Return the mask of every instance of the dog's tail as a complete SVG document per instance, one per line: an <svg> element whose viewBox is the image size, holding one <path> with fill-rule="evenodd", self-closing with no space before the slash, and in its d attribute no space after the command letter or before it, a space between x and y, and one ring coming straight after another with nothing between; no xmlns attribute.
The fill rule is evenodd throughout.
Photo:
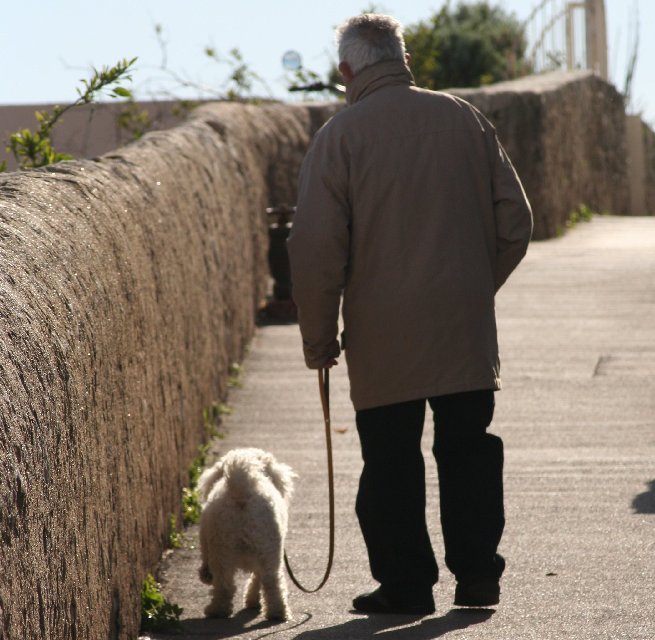
<svg viewBox="0 0 655 640"><path fill-rule="evenodd" d="M211 467L203 471L199 478L197 487L201 503L202 504L206 503L212 488L224 475L223 463L219 461Z"/></svg>
<svg viewBox="0 0 655 640"><path fill-rule="evenodd" d="M198 481L198 491L200 499L203 505L207 502L213 488L219 481L223 480L225 489L234 496L240 499L244 499L252 493L252 487L256 480L251 473L251 461L246 457L237 455L239 452L231 452L202 473Z"/></svg>
<svg viewBox="0 0 655 640"><path fill-rule="evenodd" d="M237 458L232 460L225 467L224 473L227 491L232 494L236 499L245 500L253 494L253 488L258 484L258 477L252 473L251 460Z"/></svg>
<svg viewBox="0 0 655 640"><path fill-rule="evenodd" d="M254 492L263 476L272 483L285 500L289 500L293 490L293 481L297 476L288 465L277 462L272 455L261 450L252 448L236 449L227 453L223 458L201 474L198 483L198 490L201 502L203 506L207 501L215 484L223 480L225 490L239 501L246 501Z"/></svg>

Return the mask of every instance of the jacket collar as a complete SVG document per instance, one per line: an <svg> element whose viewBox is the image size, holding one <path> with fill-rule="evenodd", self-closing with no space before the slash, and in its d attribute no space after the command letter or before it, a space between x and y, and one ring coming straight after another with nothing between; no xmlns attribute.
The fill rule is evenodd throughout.
<svg viewBox="0 0 655 640"><path fill-rule="evenodd" d="M356 74L356 75L346 88L346 100L348 104L353 104L381 88L388 86L397 86L404 85L409 86L415 84L412 73L404 62L397 60L386 60L366 67Z"/></svg>

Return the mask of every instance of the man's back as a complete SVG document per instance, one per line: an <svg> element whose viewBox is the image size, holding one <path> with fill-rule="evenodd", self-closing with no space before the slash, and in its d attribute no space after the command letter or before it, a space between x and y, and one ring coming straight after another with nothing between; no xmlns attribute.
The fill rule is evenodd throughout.
<svg viewBox="0 0 655 640"><path fill-rule="evenodd" d="M494 131L490 124L466 102L449 95L419 89L408 84L378 84L373 92L364 91L361 99L333 119L324 133L344 149L351 211L351 243L349 276L346 286L346 300L360 285L367 289L403 291L417 300L431 290L437 293L445 287L452 288L454 274L461 274L468 291L476 287L480 293L493 296L494 237L492 180ZM377 72L384 73L384 65L380 64Z"/></svg>
<svg viewBox="0 0 655 640"><path fill-rule="evenodd" d="M494 190L500 152L492 126L471 106L455 97L414 88L409 70L400 62L383 62L362 70L350 87L352 105L332 119L317 136L303 169L298 205L301 225L305 216L310 220L325 263L334 265L335 275L343 267L345 344L353 403L358 408L480 388L500 388L494 310L496 275L497 232ZM511 198L526 209L528 205L508 159L502 170L513 178ZM292 246L296 261L303 259L297 252L316 251L304 243L305 248ZM303 288L302 276L293 283L297 295ZM322 288L316 281L307 285ZM388 363L394 363L390 377Z"/></svg>

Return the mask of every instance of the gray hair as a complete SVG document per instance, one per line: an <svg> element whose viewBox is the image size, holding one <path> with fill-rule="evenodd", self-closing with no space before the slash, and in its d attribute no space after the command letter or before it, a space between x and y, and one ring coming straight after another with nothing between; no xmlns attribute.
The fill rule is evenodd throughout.
<svg viewBox="0 0 655 640"><path fill-rule="evenodd" d="M402 30L402 26L399 21L387 15L367 13L352 17L339 26L336 31L339 57L339 62L345 62L350 66L352 73L356 74L366 67L385 60L405 60L405 45Z"/></svg>

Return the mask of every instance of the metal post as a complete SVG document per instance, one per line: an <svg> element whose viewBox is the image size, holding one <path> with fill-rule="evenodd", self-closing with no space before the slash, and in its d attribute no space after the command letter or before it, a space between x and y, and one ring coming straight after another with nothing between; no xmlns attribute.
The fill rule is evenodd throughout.
<svg viewBox="0 0 655 640"><path fill-rule="evenodd" d="M605 10L604 0L585 0L585 18L587 67L595 72L603 79L608 80L607 41Z"/></svg>
<svg viewBox="0 0 655 640"><path fill-rule="evenodd" d="M575 3L568 2L566 9L565 21L566 27L566 60L567 70L571 70L574 69L575 63L575 48L574 17L573 13L575 8Z"/></svg>
<svg viewBox="0 0 655 640"><path fill-rule="evenodd" d="M292 286L289 259L286 244L292 225L291 220L296 208L282 205L275 207L267 208L266 213L271 221L268 230L269 239L268 260L270 272L273 280L273 291L264 308L259 311L258 318L262 324L295 322L297 318L297 310L291 296Z"/></svg>

